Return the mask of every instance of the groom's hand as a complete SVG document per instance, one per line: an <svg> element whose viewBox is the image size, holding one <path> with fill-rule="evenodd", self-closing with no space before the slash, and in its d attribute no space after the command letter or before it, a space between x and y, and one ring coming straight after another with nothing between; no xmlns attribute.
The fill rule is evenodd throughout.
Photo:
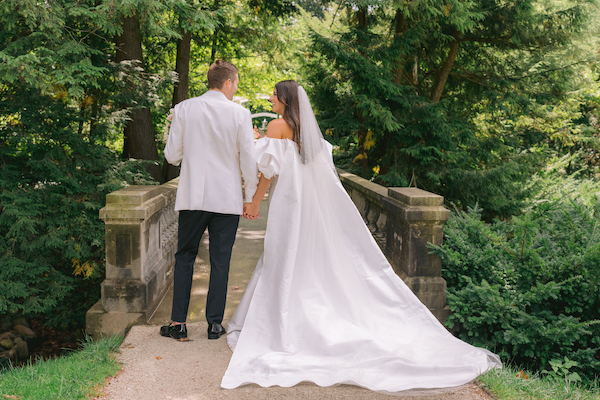
<svg viewBox="0 0 600 400"><path fill-rule="evenodd" d="M255 205L252 203L244 203L243 208L244 212L243 217L248 219L251 220L255 219L259 217L259 204Z"/></svg>

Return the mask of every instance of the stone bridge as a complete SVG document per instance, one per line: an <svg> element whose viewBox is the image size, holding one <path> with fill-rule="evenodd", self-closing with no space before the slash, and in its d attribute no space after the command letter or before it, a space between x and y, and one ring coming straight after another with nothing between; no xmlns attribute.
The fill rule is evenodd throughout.
<svg viewBox="0 0 600 400"><path fill-rule="evenodd" d="M174 211L174 205L178 178L159 186L132 186L109 194L106 199L106 206L100 210L100 217L106 224L106 277L101 288L101 299L86 313L86 331L94 338L126 332L131 325L148 323L172 285L177 239L178 213ZM396 272L441 322L445 321L450 312L446 304L446 283L441 274L441 261L437 256L429 254L428 243L440 245L443 237L443 226L449 217L449 212L443 205L443 197L417 188L386 188L338 168L340 179L362 215L376 240ZM245 239L238 236L236 247Z"/></svg>

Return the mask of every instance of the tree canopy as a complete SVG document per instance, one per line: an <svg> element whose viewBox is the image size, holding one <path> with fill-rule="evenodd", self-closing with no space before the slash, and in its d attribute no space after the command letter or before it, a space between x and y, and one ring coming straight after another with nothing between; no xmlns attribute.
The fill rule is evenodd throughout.
<svg viewBox="0 0 600 400"><path fill-rule="evenodd" d="M98 215L106 194L130 184L156 184L177 174L176 169L162 167L163 126L170 107L191 95L199 95L205 91L206 69L215 58L224 58L238 63L242 75L241 94L266 93L278 79L289 76L278 48L284 17L294 10L291 3L275 0L249 2L216 0L212 3L180 0L48 0L41 6L39 2L10 0L0 3L0 263L0 313L44 315L53 323L65 327L83 325L85 312L99 297L99 286L104 274L104 229ZM256 107L264 106L264 100L257 100Z"/></svg>
<svg viewBox="0 0 600 400"><path fill-rule="evenodd" d="M595 1L531 1L514 2L496 1L420 1L339 3L336 23L326 22L336 29L318 26L312 30L311 52L306 58L304 79L313 84L313 100L321 113L321 124L353 158L348 166L364 176L385 184L398 186L415 185L440 194L464 208L479 203L488 217L507 217L519 212L528 193L521 184L555 154L586 148L587 160L593 164L597 150L598 126L590 126L589 121L597 121L598 88L596 62L598 58L597 28L599 19Z"/></svg>

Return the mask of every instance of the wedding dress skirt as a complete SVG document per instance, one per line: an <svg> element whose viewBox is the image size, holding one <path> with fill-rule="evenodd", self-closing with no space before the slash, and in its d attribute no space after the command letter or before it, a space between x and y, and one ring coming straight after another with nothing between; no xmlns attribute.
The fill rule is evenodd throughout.
<svg viewBox="0 0 600 400"><path fill-rule="evenodd" d="M325 143L319 157L310 163L303 164L294 141L286 139L266 138L257 140L256 147L260 171L268 178L273 176L264 249L243 297L228 326L227 341L234 352L220 386L230 389L252 382L264 387L276 385L288 388L306 380L321 386L350 384L385 392L396 392L414 388L438 388L462 385L473 380L480 374L492 368L501 366L499 358L489 351L469 345L450 334L395 273L373 238L354 204L342 186L332 163L330 143Z"/></svg>

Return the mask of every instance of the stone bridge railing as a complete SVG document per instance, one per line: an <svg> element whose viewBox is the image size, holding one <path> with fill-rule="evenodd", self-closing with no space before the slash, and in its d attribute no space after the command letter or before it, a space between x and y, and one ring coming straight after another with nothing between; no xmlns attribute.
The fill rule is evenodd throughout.
<svg viewBox="0 0 600 400"><path fill-rule="evenodd" d="M147 322L152 316L171 284L177 240L177 227L178 215L173 209L178 178L160 186L134 186L122 189L107 196L106 206L100 210L100 218L104 220L106 227L106 278L102 285L102 299L89 310L86 317L86 330L93 338L125 332L132 325ZM440 321L445 321L449 313L446 303L446 283L441 274L441 259L429 253L427 243L442 244L443 226L449 217L449 211L443 207L443 197L415 188L386 188L344 171L338 169L341 181L363 216L373 235L397 273Z"/></svg>
<svg viewBox="0 0 600 400"><path fill-rule="evenodd" d="M131 325L148 322L171 285L177 241L178 213L174 211L175 197L178 182L177 178L160 186L131 186L109 194L106 199L106 206L100 210L100 217L105 223L106 273L106 277L101 286L101 299L86 313L86 330L93 338L125 332Z"/></svg>
<svg viewBox="0 0 600 400"><path fill-rule="evenodd" d="M443 205L443 197L417 188L387 188L342 170L337 169L342 183L360 212L376 240L396 272L417 296L441 322L445 321L451 311L446 305L446 282L442 277L441 259L437 256L429 253L428 243L441 245L443 237L443 225L449 218L449 211Z"/></svg>

